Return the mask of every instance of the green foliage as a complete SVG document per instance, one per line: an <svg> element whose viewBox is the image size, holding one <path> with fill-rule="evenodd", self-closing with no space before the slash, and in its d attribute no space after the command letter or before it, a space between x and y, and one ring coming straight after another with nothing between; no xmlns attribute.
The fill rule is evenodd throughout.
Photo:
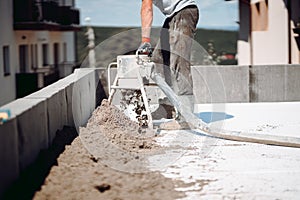
<svg viewBox="0 0 300 200"><path fill-rule="evenodd" d="M218 55L220 55L225 52L225 53L229 53L236 54L237 50L237 44L238 32L236 31L214 30L202 29L198 29L195 36L195 40L208 51L209 45L207 44L212 43L214 48L214 52ZM96 46L105 40L112 36L128 30L133 28L127 27L93 27L95 35L95 44ZM83 61L87 55L88 47L87 49L88 42L86 34L85 36L86 27L82 27L81 31L76 32L77 38L76 42L77 46L77 57L79 64ZM157 32L155 29L153 32Z"/></svg>
<svg viewBox="0 0 300 200"><path fill-rule="evenodd" d="M222 54L222 52L231 53L237 54L237 46L238 32L236 31L216 30L198 29L195 36L195 40L201 44L207 51L208 49L208 43L213 43L215 51L218 55Z"/></svg>

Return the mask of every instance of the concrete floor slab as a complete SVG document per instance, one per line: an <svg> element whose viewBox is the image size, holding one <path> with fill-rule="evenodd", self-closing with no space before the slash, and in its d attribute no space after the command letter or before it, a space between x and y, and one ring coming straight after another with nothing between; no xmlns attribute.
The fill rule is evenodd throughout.
<svg viewBox="0 0 300 200"><path fill-rule="evenodd" d="M187 195L186 199L298 199L300 192L300 149L296 148L284 147L224 140L206 136L198 130L181 130L179 131L161 131L162 137L158 137L158 143L165 146L176 146L177 157L170 156L168 161L164 167L158 168L164 176L183 181L189 184L188 187L177 186L177 190L185 191ZM300 110L300 102L284 103L243 103L225 104L225 106L201 105L196 105L196 112L206 112L225 113L233 117L223 120L215 120L209 125L214 125L221 126L228 130L251 131L258 133L269 134L275 134L283 136L287 136L300 137L300 118L297 117ZM150 168L154 166L159 166L161 160L157 159L150 159ZM168 158L168 153L164 156ZM215 109L219 107L223 109Z"/></svg>

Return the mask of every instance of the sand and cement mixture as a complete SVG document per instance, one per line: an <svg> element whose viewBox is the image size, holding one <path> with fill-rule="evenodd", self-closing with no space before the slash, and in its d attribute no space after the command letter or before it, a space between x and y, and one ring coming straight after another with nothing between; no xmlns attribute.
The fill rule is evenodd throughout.
<svg viewBox="0 0 300 200"><path fill-rule="evenodd" d="M160 146L156 144L155 139L156 135L154 130L142 128L135 122L129 119L123 112L113 105L110 105L107 100L103 100L101 106L96 109L89 120L86 127L80 127L79 135L83 144L95 159L114 169L126 172L137 173L147 171L148 161L149 156L157 154L162 154L163 150Z"/></svg>
<svg viewBox="0 0 300 200"><path fill-rule="evenodd" d="M53 166L40 191L36 192L34 199L173 199L184 196L182 195L184 194L174 191L175 183L169 179L167 179L158 173L150 172L132 174L115 170L100 162L96 162L90 154L84 147L78 137L77 137L70 146L68 146L58 159L57 166Z"/></svg>
<svg viewBox="0 0 300 200"><path fill-rule="evenodd" d="M53 146L50 150L50 155L52 155L52 151L57 152L56 148L63 149L57 156L49 168L49 172L32 194L27 194L27 197L35 199L146 199L174 199L186 196L181 192L175 191L175 187L183 183L166 178L157 172L150 172L146 167L148 156L162 151L162 148L155 143L156 136L152 130L141 130L137 123L132 121L115 107L110 105L104 100L101 106L95 110L86 127L80 127L79 136L74 135L75 129L71 129L71 135L69 129L65 130L59 131ZM24 191L26 187L30 185L34 178L31 174L37 170L33 168L26 178L10 191L10 197L22 197L22 199L26 199ZM73 134L72 142L65 144L64 140ZM43 158L43 164L47 159L51 162L48 153ZM38 164L36 168L41 168ZM39 174L35 175L40 178Z"/></svg>
<svg viewBox="0 0 300 200"><path fill-rule="evenodd" d="M131 152L139 152L144 151L148 149L157 149L158 147L155 143L154 137L156 136L155 131L152 129L141 128L138 123L131 120L126 116L123 112L113 105L110 105L107 100L103 100L101 105L94 111L85 128L80 128L80 135L83 140L90 144L99 142L101 141L95 141L95 138L102 140L105 138L111 143L124 150ZM94 136L97 135L101 137Z"/></svg>

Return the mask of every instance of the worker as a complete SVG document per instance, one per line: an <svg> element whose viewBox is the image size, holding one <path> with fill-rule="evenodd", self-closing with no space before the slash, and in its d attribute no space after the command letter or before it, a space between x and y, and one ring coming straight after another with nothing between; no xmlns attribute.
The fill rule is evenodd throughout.
<svg viewBox="0 0 300 200"><path fill-rule="evenodd" d="M199 16L199 12L195 0L142 0L141 11L142 42L138 50L138 52L146 54L152 54L151 42L151 30L153 18L153 4L159 8L166 18L161 31L159 40L153 52L152 56L152 60L155 64L155 71L161 75L179 98L185 103L188 101L192 101L191 97L193 94L193 85L192 81L190 60L192 44ZM190 102L191 112L193 109L193 104Z"/></svg>

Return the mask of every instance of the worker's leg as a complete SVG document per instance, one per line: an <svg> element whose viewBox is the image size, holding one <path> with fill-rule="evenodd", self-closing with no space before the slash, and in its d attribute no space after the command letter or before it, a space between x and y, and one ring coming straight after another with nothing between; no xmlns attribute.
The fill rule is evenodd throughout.
<svg viewBox="0 0 300 200"><path fill-rule="evenodd" d="M152 60L155 64L155 71L160 74L164 79L165 77L166 82L171 86L171 82L170 63L170 53L169 34L169 28L170 18L167 18L164 23L160 33L160 37L154 50L152 56Z"/></svg>
<svg viewBox="0 0 300 200"><path fill-rule="evenodd" d="M190 8L190 7L184 9L171 18L167 18L161 31L160 39L153 53L153 58L152 58L156 65L155 67L155 71L161 74L165 79L168 84L173 89L175 93L181 97L180 100L193 111L193 102L190 102L192 98L193 90L192 83L192 79L190 71L190 57L192 44L198 20L198 10L196 7ZM164 104L170 104L165 102Z"/></svg>
<svg viewBox="0 0 300 200"><path fill-rule="evenodd" d="M170 19L168 17L165 21L160 33L160 39L159 39L155 48L152 55L152 60L155 64L154 71L164 78L168 85L171 85L171 81L170 64L170 54L169 33L169 23ZM162 95L158 97L160 106L159 107L156 111L152 113L153 120L154 119L168 118L167 119L173 118L176 116L174 107L168 99L163 93L159 93Z"/></svg>
<svg viewBox="0 0 300 200"><path fill-rule="evenodd" d="M170 62L172 87L177 95L193 95L193 87L190 63L191 50L197 23L198 21L198 11L197 7L187 7L179 12L174 16L172 18L169 24L170 28L170 36L169 40L170 48Z"/></svg>

